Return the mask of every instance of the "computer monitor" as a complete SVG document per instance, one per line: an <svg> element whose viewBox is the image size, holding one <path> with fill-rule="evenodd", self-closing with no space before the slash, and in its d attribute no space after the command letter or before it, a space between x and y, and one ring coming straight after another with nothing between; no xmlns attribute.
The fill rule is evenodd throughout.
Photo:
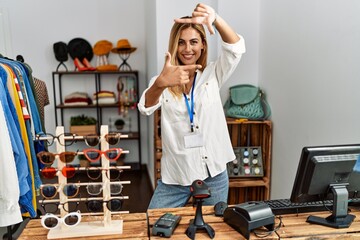
<svg viewBox="0 0 360 240"><path fill-rule="evenodd" d="M350 144L346 145L321 146L313 147L304 147L302 151L294 183L290 200L293 202L307 202L316 201L333 200L333 207L332 214L326 218L314 216L309 216L307 222L319 224L336 228L345 228L350 226L355 217L348 213L348 204L349 198L355 198L360 197L360 173L353 171L354 166L360 154L360 144Z"/></svg>

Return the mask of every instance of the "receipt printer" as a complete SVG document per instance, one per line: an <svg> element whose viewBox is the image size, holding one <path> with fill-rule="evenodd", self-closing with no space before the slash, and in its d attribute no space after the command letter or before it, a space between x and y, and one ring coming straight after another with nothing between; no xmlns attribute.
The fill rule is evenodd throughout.
<svg viewBox="0 0 360 240"><path fill-rule="evenodd" d="M227 207L224 212L223 216L225 222L243 235L248 240L250 235L251 230L264 226L270 231L274 230L274 225L275 217L272 211L269 206L263 203L259 202L247 202L243 203L233 206Z"/></svg>

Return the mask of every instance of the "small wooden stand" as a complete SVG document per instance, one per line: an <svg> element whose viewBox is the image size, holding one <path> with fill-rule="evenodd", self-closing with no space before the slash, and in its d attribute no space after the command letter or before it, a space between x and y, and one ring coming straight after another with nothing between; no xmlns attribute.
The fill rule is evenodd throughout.
<svg viewBox="0 0 360 240"><path fill-rule="evenodd" d="M81 222L76 226L70 227L62 224L57 228L49 230L47 237L49 239L54 239L74 237L96 236L101 235L107 235L122 234L123 228L123 220L111 220L111 211L106 207L106 203L103 203L103 221ZM103 195L102 200L107 201L111 199L110 184L110 179L106 176L106 172L102 170ZM102 124L100 134L101 132L101 143L100 141L102 151L109 149L109 144L105 140L105 136L108 132L108 126ZM110 169L109 161L102 155L101 161L102 165L102 169ZM58 176L58 181L59 185L65 185L67 182L67 178L60 174ZM59 193L60 198L60 202L65 202L68 200L66 195L61 191ZM56 135L58 136L64 132L64 127L60 126L56 128ZM65 147L60 144L57 144L57 152L60 153L65 151ZM58 169L62 169L66 164L58 160ZM60 214L62 218L68 213L62 208L60 208ZM64 141L64 139L59 139L60 141Z"/></svg>

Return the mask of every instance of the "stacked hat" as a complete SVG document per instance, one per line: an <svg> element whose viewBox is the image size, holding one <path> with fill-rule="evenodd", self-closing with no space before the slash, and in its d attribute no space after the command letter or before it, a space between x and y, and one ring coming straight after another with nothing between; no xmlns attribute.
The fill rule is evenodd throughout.
<svg viewBox="0 0 360 240"><path fill-rule="evenodd" d="M114 45L110 42L106 40L100 40L94 45L93 50L94 54L97 56L96 65L96 69L99 71L116 71L117 69L117 65L109 64L108 57L108 56L113 46Z"/></svg>

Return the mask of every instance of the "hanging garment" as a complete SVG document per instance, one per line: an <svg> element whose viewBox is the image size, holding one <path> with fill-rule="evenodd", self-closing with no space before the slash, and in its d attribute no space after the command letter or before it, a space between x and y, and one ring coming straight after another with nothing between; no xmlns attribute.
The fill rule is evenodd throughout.
<svg viewBox="0 0 360 240"><path fill-rule="evenodd" d="M0 101L0 126L2 126L0 129L0 195L0 227L12 225L20 222L23 220L21 214L20 208L18 200L19 200L20 192L16 169L15 161L12 148L10 136L8 129L8 125L5 116L1 100Z"/></svg>
<svg viewBox="0 0 360 240"><path fill-rule="evenodd" d="M7 90L11 99L10 103L11 102L14 108L10 115L14 114L12 122L16 122L18 131L14 133L17 141L13 144L13 148L17 146L20 151L23 150L25 153L25 158L27 162L16 163L18 175L20 190L21 195L19 201L21 208L22 213L29 213L32 218L36 216L35 210L37 205L36 200L34 178L30 148L27 131L24 119L22 113L22 109L20 103L19 97L16 89L14 79L16 76L9 65L8 66L8 62L0 58L0 67L1 65L0 72L2 69L2 75L5 75L2 80L4 81L3 88ZM24 180L24 174L26 177Z"/></svg>
<svg viewBox="0 0 360 240"><path fill-rule="evenodd" d="M36 96L36 100L38 103L40 115L41 121L42 119L42 125L44 129L44 107L50 104L47 88L46 83L43 81L37 78L33 77Z"/></svg>

